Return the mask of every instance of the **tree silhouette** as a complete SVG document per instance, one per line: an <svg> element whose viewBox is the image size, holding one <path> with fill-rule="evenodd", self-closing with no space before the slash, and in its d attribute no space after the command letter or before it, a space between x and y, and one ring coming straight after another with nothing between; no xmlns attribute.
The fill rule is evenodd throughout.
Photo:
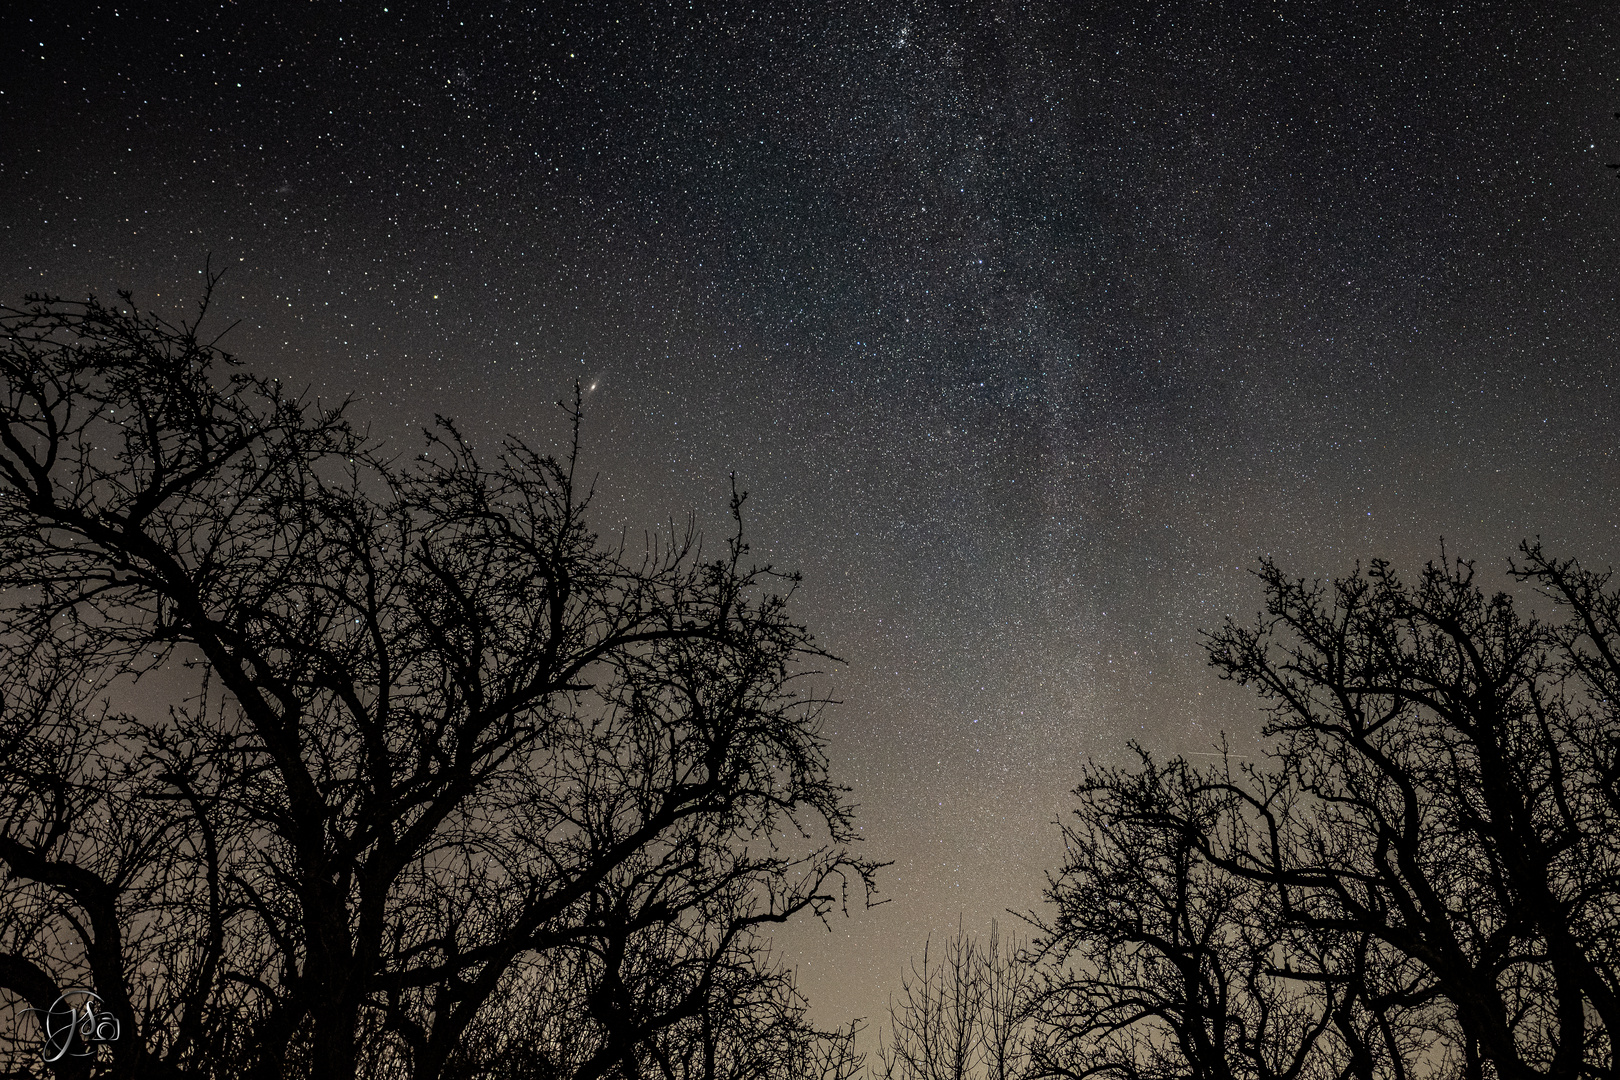
<svg viewBox="0 0 1620 1080"><path fill-rule="evenodd" d="M1509 574L1538 591L1563 617L1551 623L1523 613L1512 595L1483 593L1468 562L1431 564L1408 586L1383 562L1328 584L1292 578L1268 560L1260 566L1268 607L1257 627L1229 622L1209 639L1211 662L1224 676L1255 687L1269 706L1268 751L1261 763L1199 770L1180 759L1161 765L1144 752L1135 769L1088 769L1075 822L1064 830L1070 857L1047 893L1058 914L1043 924L1042 1039L1034 1053L1039 1076L1403 1078L1418 1075L1560 1080L1614 1076L1620 941L1620 597L1610 580L1526 543Z"/></svg>
<svg viewBox="0 0 1620 1080"><path fill-rule="evenodd" d="M1040 1026L1032 1076L1073 1078L1103 1075L1142 1080L1188 1076L1208 1080L1276 1080L1403 1075L1429 1043L1398 965L1390 966L1367 935L1303 927L1289 919L1273 891L1228 870L1206 851L1227 852L1232 820L1244 810L1225 770L1201 770L1178 758L1162 765L1138 747L1139 765L1131 770L1090 766L1077 793L1081 803L1063 829L1067 859L1046 890L1054 915L1039 919Z"/></svg>
<svg viewBox="0 0 1620 1080"><path fill-rule="evenodd" d="M1428 566L1415 587L1407 588L1382 562L1327 589L1288 578L1267 563L1270 624L1259 631L1228 627L1213 640L1212 660L1226 675L1255 684L1273 705L1272 732L1281 740L1273 778L1246 791L1250 841L1218 856L1231 871L1275 888L1290 919L1302 926L1365 933L1421 966L1429 989L1453 1008L1466 1075L1570 1077L1615 1069L1608 1033L1617 1022L1613 937L1620 904L1614 807L1615 712L1578 662L1581 640L1609 649L1613 626L1551 627L1519 613L1511 596L1479 591L1470 563ZM1560 600L1602 596L1601 581L1528 548L1521 578L1551 586Z"/></svg>
<svg viewBox="0 0 1620 1080"><path fill-rule="evenodd" d="M1030 1039L1028 1017L1033 971L1022 956L1020 943L1003 943L998 925L993 921L987 940L958 931L937 954L927 942L919 964L914 963L889 1011L890 1026L871 1074L877 1080L1010 1080L1025 1075Z"/></svg>
<svg viewBox="0 0 1620 1080"><path fill-rule="evenodd" d="M487 461L445 420L416 460L393 461L345 415L243 371L192 323L172 324L136 311L125 294L120 305L37 297L0 319L0 607L5 612L0 851L0 985L37 1007L69 985L93 987L126 1032L97 1058L119 1076L450 1075L490 1047L489 1017L568 1017L578 1028L552 1076L634 1076L693 1024L734 1032L753 1020L727 1012L777 975L759 966L758 929L802 914L821 917L871 888L873 864L852 854L851 808L827 772L817 718L823 702L797 688L806 663L822 655L787 611L796 578L745 564L740 494L732 498L737 531L718 558L705 558L693 529L660 538L639 554L601 543L585 524L590 492L578 486L578 397L569 452L559 460L509 439ZM830 1036L781 1011L752 1019L813 1054ZM166 717L127 705L135 681L184 686ZM87 1075L88 1057L56 1070Z"/></svg>

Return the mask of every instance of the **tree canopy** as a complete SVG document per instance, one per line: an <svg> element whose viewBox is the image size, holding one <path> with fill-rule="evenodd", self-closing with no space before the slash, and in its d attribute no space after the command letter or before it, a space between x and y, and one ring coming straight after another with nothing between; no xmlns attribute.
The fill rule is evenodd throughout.
<svg viewBox="0 0 1620 1080"><path fill-rule="evenodd" d="M1285 1079L1435 1076L1560 1080L1620 1074L1612 1035L1620 1025L1620 598L1610 578L1527 542L1509 569L1556 617L1539 618L1507 592L1485 593L1470 562L1432 563L1409 585L1384 561L1330 583L1295 579L1269 560L1259 570L1269 601L1257 626L1230 621L1208 639L1211 663L1222 676L1256 688L1270 713L1264 759L1199 768L1180 758L1162 764L1144 750L1133 769L1088 767L1068 839L1069 857L1047 892L1057 914L1043 923L1045 1036L1037 1075Z"/></svg>
<svg viewBox="0 0 1620 1080"><path fill-rule="evenodd" d="M796 577L749 564L736 492L733 536L709 554L691 527L636 548L604 542L589 528L590 488L579 479L579 400L564 408L573 439L560 457L510 439L485 455L441 419L420 455L397 455L353 424L346 403L327 405L247 372L198 327L138 312L126 293L119 304L37 297L0 315L0 847L0 986L41 1011L67 988L91 988L122 1025L121 1038L51 1065L58 1075L201 1077L510 1076L792 1076L847 1073L847 1034L814 1030L787 974L770 961L760 929L796 916L818 917L871 892L873 863L856 855L848 793L830 779L818 716L825 703L801 684L821 652L790 610ZM127 706L133 682L160 677L185 689L163 713ZM32 1043L16 1047L13 1069L37 1060Z"/></svg>

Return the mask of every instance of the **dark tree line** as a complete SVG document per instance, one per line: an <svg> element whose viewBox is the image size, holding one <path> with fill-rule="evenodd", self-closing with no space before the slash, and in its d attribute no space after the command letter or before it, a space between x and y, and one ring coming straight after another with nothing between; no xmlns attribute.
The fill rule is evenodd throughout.
<svg viewBox="0 0 1620 1080"><path fill-rule="evenodd" d="M1331 583L1297 580L1269 561L1260 567L1269 602L1256 625L1229 622L1207 640L1211 662L1222 676L1257 689L1269 712L1266 754L1251 763L1226 755L1213 768L1139 751L1132 767L1086 766L1073 816L1062 826L1067 855L1047 887L1047 910L1029 915L1037 937L1012 960L1019 997L1011 1032L1023 1078L1136 1080L1596 1080L1620 1075L1612 1034L1620 1018L1620 590L1610 578L1526 543L1508 570L1533 603L1482 591L1468 562L1432 563L1410 584L1381 562ZM943 971L913 973L896 1001L884 1076L914 1080L1002 1076L973 1056L1002 1007L975 1006L986 958L964 937L947 949Z"/></svg>
<svg viewBox="0 0 1620 1080"><path fill-rule="evenodd" d="M1026 943L957 936L905 978L870 1063L857 1051L855 1027L822 1030L769 946L770 927L867 899L875 864L854 854L851 804L828 774L815 699L800 684L821 653L789 610L795 579L748 563L740 529L709 557L688 529L633 551L589 531L589 489L576 477L580 414L560 458L511 440L485 455L441 421L417 458L392 459L345 414L245 373L192 323L170 324L121 304L37 299L0 315L0 983L12 1011L0 1062L12 1077L665 1080L1114 1078L1118 1080L1598 1080L1620 1077L1612 1038L1620 1006L1620 586L1528 543L1508 569L1533 604L1480 589L1468 562L1434 563L1408 584L1382 562L1326 584L1261 564L1268 608L1255 625L1229 622L1207 642L1217 672L1256 689L1269 713L1264 757L1205 766L1140 751L1131 767L1084 766L1059 868ZM45 1063L39 1022L68 990L91 990L120 1035Z"/></svg>
<svg viewBox="0 0 1620 1080"><path fill-rule="evenodd" d="M851 805L828 776L815 699L799 677L821 654L788 609L795 578L748 565L740 531L713 557L686 531L633 551L593 535L577 470L579 407L570 451L558 459L511 440L483 455L442 421L418 458L392 459L345 414L244 372L192 323L172 324L134 310L126 294L118 305L37 298L0 316L0 986L18 1005L44 1011L68 988L92 989L121 1025L121 1037L48 1066L56 1076L183 1077L845 1077L856 1067L848 1031L820 1032L765 944L769 926L867 899L874 864L852 853ZM18 1019L8 1060L12 1075L42 1075L34 1024ZM164 712L131 706L143 682L179 689Z"/></svg>
<svg viewBox="0 0 1620 1080"><path fill-rule="evenodd" d="M1620 593L1609 579L1527 543L1509 569L1552 616L1540 619L1507 594L1486 595L1469 563L1432 564L1410 585L1382 562L1330 584L1293 579L1270 561L1261 566L1269 604L1258 626L1229 623L1209 640L1211 662L1223 676L1256 688L1270 711L1268 755L1258 764L1197 768L1180 759L1161 764L1145 751L1135 769L1088 769L1076 818L1064 829L1070 855L1048 891L1057 913L1042 923L1044 969L1035 1075L1366 1080L1428 1076L1562 1080L1620 1074L1611 1033L1620 1029Z"/></svg>
<svg viewBox="0 0 1620 1080"><path fill-rule="evenodd" d="M1025 1014L1034 984L1034 971L1020 955L1017 941L1004 941L994 921L986 938L968 935L961 929L938 950L926 943L921 958L902 979L898 996L890 1004L887 1026L868 1074L874 1080L958 1080L967 1076L984 1080L1012 1080L1027 1075L1029 1042Z"/></svg>

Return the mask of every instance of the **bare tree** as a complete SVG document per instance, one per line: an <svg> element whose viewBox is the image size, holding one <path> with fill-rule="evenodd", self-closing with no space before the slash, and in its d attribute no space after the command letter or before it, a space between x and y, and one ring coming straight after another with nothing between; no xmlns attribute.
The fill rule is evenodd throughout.
<svg viewBox="0 0 1620 1080"><path fill-rule="evenodd" d="M790 972L773 963L760 942L738 941L728 953L709 955L705 963L690 962L694 951L677 941L644 940L614 956L620 966L608 980L587 971L602 958L585 952L539 957L509 982L481 1013L443 1075L526 1080L592 1075L592 1063L608 1062L612 1075L636 1075L674 1080L848 1080L860 1070L863 1058L853 1047L859 1029L853 1026L833 1031L818 1030L806 1017L807 1003L795 986ZM600 1005L555 988L585 984L609 987L619 996L619 1020L653 1029L635 1041L628 1065L610 1049L625 1041L622 1032L593 1019Z"/></svg>
<svg viewBox="0 0 1620 1080"><path fill-rule="evenodd" d="M993 921L986 941L959 931L945 945L937 963L931 942L925 944L921 961L903 978L898 1000L890 1004L888 1037L879 1048L876 1075L883 1080L1008 1080L1025 1075L1029 1037L1027 1011L1033 971L1021 960L1018 943L1003 944L998 924Z"/></svg>
<svg viewBox="0 0 1620 1080"><path fill-rule="evenodd" d="M1178 818L1202 856L1228 874L1275 891L1283 918L1301 929L1366 938L1419 972L1409 991L1447 1003L1451 1051L1464 1077L1568 1078L1617 1074L1611 1035L1620 1019L1613 959L1620 904L1620 831L1613 796L1617 720L1604 657L1617 645L1607 581L1527 547L1520 577L1542 585L1572 616L1563 627L1522 615L1510 595L1487 596L1476 586L1471 563L1431 564L1410 588L1381 563L1328 586L1290 578L1269 562L1261 569L1269 594L1267 619L1255 630L1230 624L1212 639L1212 662L1227 676L1256 686L1272 707L1271 735L1278 740L1269 768L1251 770L1242 783L1212 777L1200 796L1234 809L1221 813L1226 843L1188 815Z"/></svg>
<svg viewBox="0 0 1620 1080"><path fill-rule="evenodd" d="M1509 573L1539 589L1564 618L1550 624L1524 614L1509 594L1485 595L1467 562L1430 564L1410 587L1381 562L1329 584L1291 578L1270 561L1261 564L1268 609L1257 627L1230 622L1210 639L1211 662L1225 676L1256 687L1270 707L1269 748L1259 763L1196 768L1179 759L1161 765L1143 751L1134 769L1088 768L1075 818L1064 830L1069 856L1047 892L1057 914L1041 924L1040 1040L1032 1053L1038 1076L1402 1079L1417 1075L1561 1080L1618 1075L1614 1047L1620 947L1620 597L1610 580L1526 543Z"/></svg>
<svg viewBox="0 0 1620 1080"><path fill-rule="evenodd" d="M1139 765L1133 770L1088 766L1073 818L1063 826L1066 860L1046 889L1053 916L1034 919L1042 932L1034 946L1042 977L1033 1076L1074 1078L1103 1075L1139 1080L1179 1077L1219 1080L1306 1080L1312 1078L1399 1076L1420 1053L1423 1039L1414 1038L1412 1000L1398 965L1390 966L1365 935L1313 931L1291 923L1272 889L1229 871L1205 851L1227 854L1234 821L1242 818L1243 803L1225 787L1230 770L1202 771L1179 758L1162 765L1138 747Z"/></svg>
<svg viewBox="0 0 1620 1080"><path fill-rule="evenodd" d="M509 440L487 462L445 421L417 460L400 464L331 408L244 373L191 323L173 325L135 311L123 305L35 298L0 321L0 607L5 613L6 728L36 755L0 763L7 815L0 853L11 875L0 893L0 986L35 1002L87 979L128 1033L106 1049L119 1076L444 1075L490 1010L524 999L535 1016L580 1016L592 1057L559 1062L557 1076L638 1076L657 1040L698 1015L720 1020L726 978L759 979L748 942L755 929L801 915L820 917L870 890L873 864L852 855L851 808L827 775L816 700L797 685L817 649L787 611L796 578L749 566L739 528L718 558L705 558L694 531L664 537L640 556L600 542L585 525L590 493L576 484L579 420L562 459ZM179 678L192 679L168 716L83 708L143 677Z"/></svg>
<svg viewBox="0 0 1620 1080"><path fill-rule="evenodd" d="M11 1059L40 1063L42 1028L66 990L94 986L131 1035L98 1047L71 1037L71 1045L59 1044L50 1070L61 1076L87 1076L96 1060L138 1076L153 1060L207 1051L206 1004L217 991L228 913L221 886L219 841L209 821L198 818L190 764L161 729L147 734L92 695L74 649L56 650L49 641L33 651L0 647L8 672L0 721L0 857L9 869L0 916L0 982L27 1001L16 1030L9 1032ZM144 1025L128 1028L139 1001Z"/></svg>

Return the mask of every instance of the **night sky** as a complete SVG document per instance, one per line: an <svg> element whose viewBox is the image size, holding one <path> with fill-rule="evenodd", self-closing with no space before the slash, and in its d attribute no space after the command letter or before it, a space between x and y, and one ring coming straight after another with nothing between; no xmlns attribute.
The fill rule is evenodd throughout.
<svg viewBox="0 0 1620 1080"><path fill-rule="evenodd" d="M923 940L1032 906L1061 849L1055 827L1085 757L1123 763L1132 738L1159 752L1208 752L1223 728L1248 753L1261 723L1252 698L1205 667L1199 632L1259 609L1254 560L1267 553L1301 574L1337 574L1379 555L1410 572L1441 551L1478 558L1493 582L1521 537L1597 566L1620 560L1615 498L1620 192L1620 9L1611 3L1327 4L871 4L439 5L369 2L6 6L0 37L0 298L135 289L137 302L182 315L197 299L206 258L227 270L211 319L251 369L341 398L406 451L435 412L454 416L480 446L509 431L548 446L564 433L554 401L583 379L598 529L639 531L694 511L719 546L731 471L746 489L755 554L806 574L797 613L846 664L817 681L845 703L827 715L835 775L852 786L888 905L781 936L823 1021L877 1014Z"/></svg>

